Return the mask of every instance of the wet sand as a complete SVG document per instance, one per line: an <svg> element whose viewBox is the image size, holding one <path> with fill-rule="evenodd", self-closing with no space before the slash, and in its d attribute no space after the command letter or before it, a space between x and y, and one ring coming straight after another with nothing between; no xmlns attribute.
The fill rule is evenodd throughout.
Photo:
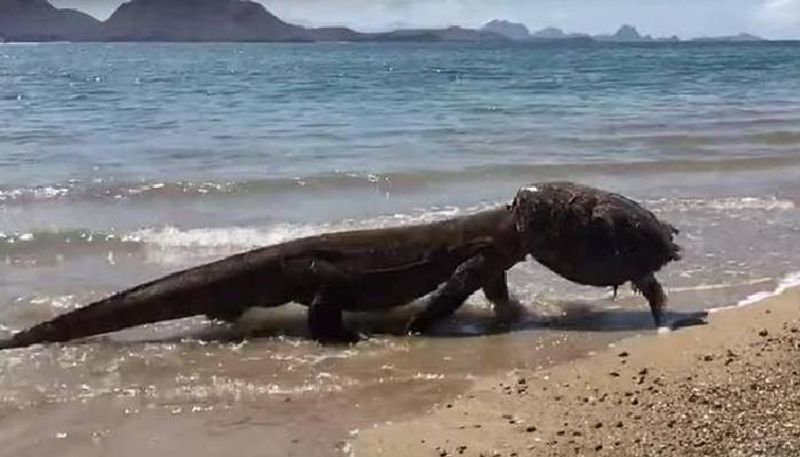
<svg viewBox="0 0 800 457"><path fill-rule="evenodd" d="M353 441L353 456L459 456L593 455L626 456L673 455L749 456L753 455L800 456L800 289L794 288L754 306L721 311L710 315L709 325L692 327L666 334L633 337L614 344L602 352L542 370L519 370L478 380L471 390L415 419L362 431Z"/></svg>
<svg viewBox="0 0 800 457"><path fill-rule="evenodd" d="M362 316L354 324L363 331L373 327L379 334L352 347L323 347L308 339L303 310L288 309L265 312L256 336L242 340L234 328L214 325L200 319L147 326L81 343L43 346L4 352L0 366L0 456L39 455L82 456L130 455L215 456L235 448L238 456L264 457L349 455L354 431L389 421L411 420L424 414L434 404L450 400L467 391L475 380L514 368L539 369L577 357L594 348L625 337L642 324L649 325L645 310L640 321L620 311L619 329L599 333L570 331L569 325L580 325L587 317L581 314L544 323L536 320L511 331L495 328L491 311L473 307L439 328L439 335L413 338L399 334L414 307L388 315ZM611 324L617 320L599 311L596 319Z"/></svg>
<svg viewBox="0 0 800 457"><path fill-rule="evenodd" d="M238 328L212 323L200 318L156 324L76 343L45 345L2 353L0 368L0 456L139 456L143 454L196 457L216 456L235 448L239 457L382 455L377 449L399 449L396 455L455 455L462 444L475 451L487 432L495 439L499 450L512 443L519 454L529 446L556 439L552 446L541 449L561 456L576 444L556 434L560 430L589 437L589 430L566 428L576 420L564 417L562 399L594 397L594 404L612 404L611 388L624 403L625 379L637 376L626 371L649 368L641 384L627 388L638 396L662 364L655 359L672 360L657 351L626 350L629 356L602 355L585 359L586 355L617 343L639 348L641 344L680 344L684 331L657 338L642 298L625 289L618 299L541 303L529 308L527 317L510 328L497 323L488 304L480 294L430 336L409 337L402 334L404 326L419 304L386 314L348 316L351 325L372 336L353 347L324 347L308 339L304 309L296 306L256 312ZM571 361L583 358L576 366L599 373L595 378L580 374L603 392L583 392L586 386L561 388L570 378ZM688 306L698 297L697 289L671 292L672 318L694 314ZM415 454L406 454L407 436L417 436ZM406 436L404 426L423 428ZM399 428L379 428L389 423L402 424ZM620 412L624 424L634 421ZM536 430L517 434L533 424ZM446 437L439 443L430 436ZM617 370L619 378L606 374ZM541 429L551 435L535 435ZM439 434L440 427L453 429Z"/></svg>

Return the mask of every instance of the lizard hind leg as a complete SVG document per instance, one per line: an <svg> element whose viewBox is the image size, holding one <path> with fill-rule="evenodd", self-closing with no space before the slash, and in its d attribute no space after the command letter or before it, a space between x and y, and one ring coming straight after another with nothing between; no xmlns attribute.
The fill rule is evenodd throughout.
<svg viewBox="0 0 800 457"><path fill-rule="evenodd" d="M343 292L353 286L353 279L350 274L342 270L332 263L323 259L314 259L307 268L307 272L319 285L313 299L308 307L308 327L313 338L323 343L355 343L360 339L357 333L346 328L343 321L342 311L344 301L349 299L348 294Z"/></svg>
<svg viewBox="0 0 800 457"><path fill-rule="evenodd" d="M360 340L359 335L355 332L346 328L343 321L341 305L338 305L336 300L333 295L322 291L318 292L308 309L308 326L313 338L323 343L354 343Z"/></svg>

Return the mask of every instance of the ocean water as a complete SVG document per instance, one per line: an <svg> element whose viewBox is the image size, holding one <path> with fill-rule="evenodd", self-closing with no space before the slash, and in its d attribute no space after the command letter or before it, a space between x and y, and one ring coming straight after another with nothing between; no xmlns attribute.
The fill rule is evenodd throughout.
<svg viewBox="0 0 800 457"><path fill-rule="evenodd" d="M0 45L0 324L5 332L15 331L116 291L167 273L248 249L319 232L418 223L476 211L508 202L518 187L539 180L570 179L626 193L681 229L684 259L660 272L676 312L750 303L787 285L800 268L800 43L779 43L544 46L502 46L451 44L92 44ZM412 416L463 391L477 375L521 367L536 368L580 355L630 334L652 332L643 300L627 290L615 303L609 291L573 285L531 262L511 270L512 289L533 317L506 332L493 327L490 310L480 293L432 337L399 336L408 309L382 316L348 316L369 339L351 348L324 348L306 339L303 310L291 306L253 316L236 329L199 318L155 325L98 339L87 344L39 347L0 354L0 455L140 455L143 450L172 455L215 455L235 444L243 455L326 455L351 453L348 441L359 428Z"/></svg>

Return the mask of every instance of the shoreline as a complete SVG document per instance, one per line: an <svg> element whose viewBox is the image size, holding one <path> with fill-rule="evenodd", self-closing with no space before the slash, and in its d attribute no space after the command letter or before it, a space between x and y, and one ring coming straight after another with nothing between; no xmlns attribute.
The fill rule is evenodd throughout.
<svg viewBox="0 0 800 457"><path fill-rule="evenodd" d="M757 302L744 300L736 307L718 308L709 314L709 324L672 332L640 335L612 344L604 351L541 370L516 370L479 379L467 393L410 421L383 425L361 432L353 439L351 456L474 456L509 457L529 455L612 455L616 456L671 455L704 455L737 456L751 455L794 456L800 451L800 287L783 280L775 291Z"/></svg>

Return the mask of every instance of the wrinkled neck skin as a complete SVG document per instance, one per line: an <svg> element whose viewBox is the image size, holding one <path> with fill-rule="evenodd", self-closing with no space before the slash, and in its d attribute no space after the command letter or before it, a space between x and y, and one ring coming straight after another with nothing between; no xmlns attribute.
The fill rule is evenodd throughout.
<svg viewBox="0 0 800 457"><path fill-rule="evenodd" d="M528 239L529 233L521 227L517 213L510 204L500 209L502 216L500 221L496 224L497 236L502 242L500 244L502 247L501 251L506 260L506 270L512 267L516 264L525 261L527 257L531 252L532 243Z"/></svg>
<svg viewBox="0 0 800 457"><path fill-rule="evenodd" d="M514 205L509 205L507 209L509 216L508 226L503 226L503 232L507 231L513 233L514 242L513 245L519 262L524 261L529 255L533 256L535 249L535 245L542 243L537 237L532 228L529 224L533 215L521 210L522 209Z"/></svg>

